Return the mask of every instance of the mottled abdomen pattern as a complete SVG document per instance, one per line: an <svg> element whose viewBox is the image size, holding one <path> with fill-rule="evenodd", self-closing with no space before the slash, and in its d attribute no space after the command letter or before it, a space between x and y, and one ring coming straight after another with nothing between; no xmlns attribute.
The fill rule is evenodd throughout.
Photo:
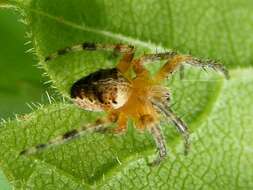
<svg viewBox="0 0 253 190"><path fill-rule="evenodd" d="M88 110L97 111L101 111L105 109L116 109L122 106L128 100L129 94L131 90L131 85L130 81L125 78L116 68L111 69L103 69L95 72L75 82L71 88L71 96L78 105L84 109Z"/></svg>

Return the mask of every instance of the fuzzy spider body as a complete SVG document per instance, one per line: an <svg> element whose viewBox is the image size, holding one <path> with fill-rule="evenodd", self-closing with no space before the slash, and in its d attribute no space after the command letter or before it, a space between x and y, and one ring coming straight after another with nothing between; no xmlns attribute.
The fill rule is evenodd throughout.
<svg viewBox="0 0 253 190"><path fill-rule="evenodd" d="M75 103L84 109L92 111L104 111L112 109L116 109L122 106L127 100L129 96L131 89L131 82L127 79L115 68L109 69L100 70L85 77L81 79L74 83L71 89L71 98L73 98Z"/></svg>
<svg viewBox="0 0 253 190"><path fill-rule="evenodd" d="M142 130L147 129L154 138L158 152L158 155L151 165L157 165L166 157L167 153L165 139L160 128L160 122L163 118L172 123L182 135L184 139L185 153L187 153L189 148L189 134L187 126L172 110L169 104L170 94L167 88L163 86L163 81L167 79L178 68L184 64L187 64L204 68L209 68L220 71L228 78L228 72L222 65L210 60L201 60L188 55L180 55L175 52L169 52L150 54L145 54L142 56L134 59L134 47L129 45L123 45L119 44L113 45L108 45L89 43L82 44L64 48L44 58L46 62L68 53L78 51L92 51L101 50L108 51L108 50L122 53L123 55L116 67L111 69L106 69L100 70L82 78L73 84L70 91L71 98L77 105L83 109L94 111L106 111L109 115L103 119L98 119L95 123L69 131L64 134L59 136L45 144L40 144L24 150L19 154L26 155L33 154L49 147L64 143L77 137L84 135L87 131L94 132L109 132L106 126L112 123L116 123L117 127L109 131L115 133L123 132L127 127L127 121L131 118L134 122L136 127ZM158 72L152 77L143 65L157 60L165 60L166 62ZM134 76L131 76L130 71L134 71Z"/></svg>
<svg viewBox="0 0 253 190"><path fill-rule="evenodd" d="M135 126L139 129L144 129L150 127L150 125L146 125L148 121L154 124L159 123L160 119L159 113L155 109L151 101L154 98L159 101L162 101L169 93L163 88L159 86L152 78L148 76L138 76L132 80L132 84L131 93L128 99L125 104L121 107L113 111L120 119L120 123L118 123L118 128L116 128L117 131L124 130L127 126L127 121L130 117L135 122Z"/></svg>
<svg viewBox="0 0 253 190"><path fill-rule="evenodd" d="M111 69L100 70L85 77L81 79L74 83L71 89L71 97L77 105L83 109L87 110L96 111L108 111L114 117L120 118L118 121L118 128L116 129L117 133L126 128L127 120L131 118L135 121L136 127L140 129L144 129L148 125L145 125L145 117L154 122L159 122L159 115L152 104L150 100L154 98L162 103L170 98L167 89L161 86L150 77L152 76L146 75L145 77L141 76L135 77L131 80L130 80L125 77L115 68Z"/></svg>

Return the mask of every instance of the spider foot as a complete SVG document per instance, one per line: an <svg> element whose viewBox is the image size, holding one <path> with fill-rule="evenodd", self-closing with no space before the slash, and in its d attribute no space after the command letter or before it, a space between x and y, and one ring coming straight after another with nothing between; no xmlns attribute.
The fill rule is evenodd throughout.
<svg viewBox="0 0 253 190"><path fill-rule="evenodd" d="M152 167L154 166L157 166L167 157L167 153L166 153L162 155L160 154L151 162L147 164ZM158 151L159 153L159 150Z"/></svg>
<svg viewBox="0 0 253 190"><path fill-rule="evenodd" d="M151 166L156 166L160 164L163 159L164 161L164 159L167 155L166 143L164 137L160 128L158 125L154 125L154 126L150 128L151 135L152 135L155 141L158 154L158 155L151 163L147 164Z"/></svg>
<svg viewBox="0 0 253 190"><path fill-rule="evenodd" d="M184 142L184 154L185 156L189 154L190 150L190 143L189 138L189 134L183 134Z"/></svg>
<svg viewBox="0 0 253 190"><path fill-rule="evenodd" d="M220 64L218 61L209 59L203 60L196 58L192 58L192 60L188 60L190 61L187 63L195 65L202 67L203 70L207 70L205 69L210 68L214 70L215 71L219 71L224 75L226 79L229 79L230 77L228 70L226 69L224 65Z"/></svg>

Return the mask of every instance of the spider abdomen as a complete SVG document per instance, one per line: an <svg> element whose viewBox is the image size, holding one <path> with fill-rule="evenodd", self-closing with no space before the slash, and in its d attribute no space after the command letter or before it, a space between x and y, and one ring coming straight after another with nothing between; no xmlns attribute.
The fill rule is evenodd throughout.
<svg viewBox="0 0 253 190"><path fill-rule="evenodd" d="M87 76L82 78L73 84L70 92L71 96L78 105L84 109L88 110L97 111L101 111L107 109L116 109L124 105L128 99L131 88L131 83L115 68L111 69L104 69L94 72Z"/></svg>

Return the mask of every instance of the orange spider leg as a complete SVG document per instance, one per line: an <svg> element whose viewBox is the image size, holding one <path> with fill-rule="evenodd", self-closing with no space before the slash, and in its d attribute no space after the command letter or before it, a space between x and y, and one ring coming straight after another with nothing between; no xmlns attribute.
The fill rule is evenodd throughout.
<svg viewBox="0 0 253 190"><path fill-rule="evenodd" d="M191 60L191 57L189 56L179 55L175 55L175 56L168 60L164 65L158 72L156 75L155 79L158 81L160 81L168 77L168 75L173 73L181 64L190 60Z"/></svg>
<svg viewBox="0 0 253 190"><path fill-rule="evenodd" d="M127 127L127 121L128 119L126 115L122 112L123 113L120 113L118 117L116 123L117 121L117 127L113 129L113 130L112 132L117 134L121 133L125 131Z"/></svg>
<svg viewBox="0 0 253 190"><path fill-rule="evenodd" d="M129 71L130 66L134 56L134 49L130 49L129 47L129 50L123 54L122 58L121 58L116 67L122 74L127 74L125 75L129 74L126 72Z"/></svg>
<svg viewBox="0 0 253 190"><path fill-rule="evenodd" d="M156 80L160 81L168 77L168 75L172 74L178 67L182 67L184 63L185 64L189 64L189 65L201 67L205 69L206 68L210 68L216 71L218 71L222 72L225 76L227 78L229 78L229 76L228 72L223 65L222 65L211 60L203 60L195 58L189 55L174 55L174 56L170 58L160 70L157 74L155 78Z"/></svg>
<svg viewBox="0 0 253 190"><path fill-rule="evenodd" d="M140 59L134 59L132 62L134 72L136 73L137 77L140 76L148 75L148 71L146 70L143 64L143 61Z"/></svg>
<svg viewBox="0 0 253 190"><path fill-rule="evenodd" d="M180 55L173 51L168 52L151 54L148 54L144 55L139 58L132 61L133 67L137 75L146 71L143 65L149 63L154 62L152 61L168 60L157 75L155 79L159 79L157 80L159 81L167 77L167 75L175 70L179 67L182 71L183 64L187 64L204 68L210 68L216 71L219 71L224 74L226 78L230 78L228 72L223 65L220 64L213 60L208 60L210 59L203 60L196 58L193 57L189 55Z"/></svg>
<svg viewBox="0 0 253 190"><path fill-rule="evenodd" d="M132 62L133 68L137 76L140 75L147 75L148 72L147 71L143 65L154 61L160 60L164 60L168 59L172 57L177 53L172 51L170 52L159 53L153 54L148 54L144 55L137 59L134 59Z"/></svg>

